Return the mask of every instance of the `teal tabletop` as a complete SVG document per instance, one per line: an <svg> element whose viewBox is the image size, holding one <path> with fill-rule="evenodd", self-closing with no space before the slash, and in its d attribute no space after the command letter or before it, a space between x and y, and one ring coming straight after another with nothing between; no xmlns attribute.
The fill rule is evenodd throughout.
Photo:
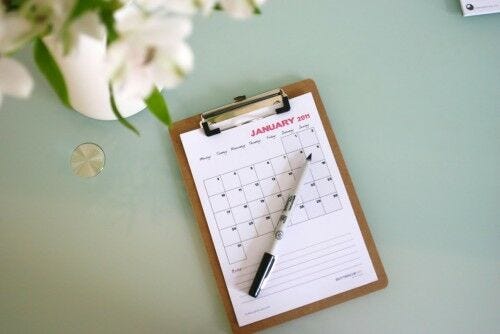
<svg viewBox="0 0 500 334"><path fill-rule="evenodd" d="M240 94L251 95L306 78L316 81L389 278L388 288L266 330L272 333L500 333L500 14L463 18L458 0L387 1L365 2L271 0L262 8L263 14L246 21L236 21L218 13L209 18L197 16L190 42L195 53L195 69L178 88L164 92L175 121L226 103ZM228 333L230 328L186 193L167 130L145 110L129 119L142 132L139 138L115 121L96 121L63 107L34 66L29 49L17 56L35 75L35 90L28 100L4 98L0 113L0 331L4 333ZM106 166L97 177L86 179L74 175L69 164L73 148L85 142L99 143L106 156Z"/></svg>

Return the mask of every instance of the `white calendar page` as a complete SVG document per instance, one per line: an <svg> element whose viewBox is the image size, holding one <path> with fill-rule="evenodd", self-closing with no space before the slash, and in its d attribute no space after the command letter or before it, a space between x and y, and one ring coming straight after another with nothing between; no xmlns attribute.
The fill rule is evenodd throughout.
<svg viewBox="0 0 500 334"><path fill-rule="evenodd" d="M224 131L208 138L200 128L180 135L187 156L225 281L239 325L243 326L372 282L377 278L345 188L311 93L290 99L291 110ZM294 186L308 153L312 153L312 162L303 187L295 206L285 238L281 243L275 266L266 285L257 298L250 297L247 293L263 254L272 244L272 232L289 193Z"/></svg>

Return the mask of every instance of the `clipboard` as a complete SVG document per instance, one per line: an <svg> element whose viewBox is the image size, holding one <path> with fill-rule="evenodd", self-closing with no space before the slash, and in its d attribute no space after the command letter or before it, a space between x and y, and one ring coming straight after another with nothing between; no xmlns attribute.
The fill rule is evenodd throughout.
<svg viewBox="0 0 500 334"><path fill-rule="evenodd" d="M375 291L385 288L388 284L388 280L353 185L336 139L317 88L313 80L307 79L249 98L242 96L235 98L233 103L174 123L170 129L170 135L183 179L205 247L223 304L232 329L233 333L250 333L277 325ZM252 114L251 112L266 106L277 106L271 109L271 113L283 113L290 110L289 99L311 92L313 97L339 169L356 217L362 235L378 279L373 282L280 314L240 327L237 321L219 262L202 206L181 140L181 134L201 127L207 136L217 135L224 130L238 126L266 116ZM238 117L238 121L233 120Z"/></svg>

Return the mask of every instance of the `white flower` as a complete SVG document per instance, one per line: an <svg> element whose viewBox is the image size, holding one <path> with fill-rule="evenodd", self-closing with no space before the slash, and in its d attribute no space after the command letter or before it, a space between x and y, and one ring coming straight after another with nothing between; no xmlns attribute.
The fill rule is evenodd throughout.
<svg viewBox="0 0 500 334"><path fill-rule="evenodd" d="M193 66L193 54L185 39L191 32L191 22L186 18L157 15L146 15L142 12L130 7L121 11L117 17L117 28L121 37L111 44L108 50L108 61L111 81L115 88L128 96L144 98L150 94L155 85L161 88L173 88L179 84L187 72L191 71Z"/></svg>
<svg viewBox="0 0 500 334"><path fill-rule="evenodd" d="M31 37L32 26L30 22L25 19L16 12L6 13L0 1L0 54L6 54L13 53L29 40Z"/></svg>
<svg viewBox="0 0 500 334"><path fill-rule="evenodd" d="M161 10L174 14L193 15L200 11L205 14L208 14L213 8L218 0L136 0L132 2L136 4L141 8L151 12Z"/></svg>
<svg viewBox="0 0 500 334"><path fill-rule="evenodd" d="M231 17L239 19L244 19L248 18L254 14L259 10L260 6L264 4L266 0L219 0L220 4L223 10L227 12Z"/></svg>
<svg viewBox="0 0 500 334"><path fill-rule="evenodd" d="M84 35L91 37L98 40L104 39L106 35L106 30L99 17L97 12L89 11L80 16L70 23L68 27L55 36L63 43L65 52L69 52L76 42L78 38Z"/></svg>
<svg viewBox="0 0 500 334"><path fill-rule="evenodd" d="M241 19L249 18L258 11L260 6L264 4L267 0L136 0L131 2L134 3L144 10L151 12L162 10L172 13L177 14L193 15L198 11L206 15L210 14L214 9L217 4L229 15L234 18Z"/></svg>
<svg viewBox="0 0 500 334"><path fill-rule="evenodd" d="M0 106L2 102L3 95L8 95L20 98L25 98L29 96L33 88L33 81L29 73L24 66L15 60L10 58L0 57Z"/></svg>
<svg viewBox="0 0 500 334"><path fill-rule="evenodd" d="M49 33L58 34L63 28L66 21L71 13L76 1L74 0L27 0L22 5L19 11L24 18L32 23L34 30L38 33Z"/></svg>
<svg viewBox="0 0 500 334"><path fill-rule="evenodd" d="M75 4L75 0L28 0L23 2L20 8L6 13L3 6L0 7L0 54L7 54L15 52L34 37L38 36L42 36L49 33L55 35L60 39L66 39L66 41L72 41L77 34L75 29L81 29L84 27L89 27L93 22L94 26L96 21L91 15L85 14L70 25L66 25L67 20ZM84 32L95 34L92 30L87 28ZM75 24L76 28L71 27Z"/></svg>
<svg viewBox="0 0 500 334"><path fill-rule="evenodd" d="M105 35L105 28L101 22L100 18L96 12L87 12L79 17L72 23L70 28L73 33L80 33L85 34L96 39L102 39Z"/></svg>

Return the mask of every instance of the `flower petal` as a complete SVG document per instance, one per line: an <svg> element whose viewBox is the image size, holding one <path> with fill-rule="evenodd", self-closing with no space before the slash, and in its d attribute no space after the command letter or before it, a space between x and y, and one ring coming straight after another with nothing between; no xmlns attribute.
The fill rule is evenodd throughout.
<svg viewBox="0 0 500 334"><path fill-rule="evenodd" d="M119 93L129 97L135 98L139 98L143 99L147 97L151 92L154 86L153 82L154 70L149 66L135 66L129 64L122 75L113 81L114 87Z"/></svg>
<svg viewBox="0 0 500 334"><path fill-rule="evenodd" d="M145 33L158 34L163 39L157 39L160 41L166 39L170 39L181 40L187 38L191 34L192 30L192 26L191 22L188 18L178 17L171 17L155 16L145 22L142 29L140 29L140 33Z"/></svg>
<svg viewBox="0 0 500 334"><path fill-rule="evenodd" d="M149 11L154 12L160 10L164 10L170 13L176 14L189 15L194 15L197 9L196 1L190 0L135 0L135 3L141 7Z"/></svg>
<svg viewBox="0 0 500 334"><path fill-rule="evenodd" d="M124 34L137 30L145 20L145 16L144 13L134 6L129 5L123 7L114 14L114 17L116 21L116 25L115 26L117 30Z"/></svg>
<svg viewBox="0 0 500 334"><path fill-rule="evenodd" d="M194 56L192 51L190 47L185 43L180 43L177 47L172 54L172 57L176 65L180 67L184 73L186 73L192 71L194 62Z"/></svg>
<svg viewBox="0 0 500 334"><path fill-rule="evenodd" d="M24 98L29 96L33 88L33 80L29 73L23 65L15 60L10 58L0 58L0 93L13 96L15 97Z"/></svg>
<svg viewBox="0 0 500 334"><path fill-rule="evenodd" d="M169 49L160 49L152 65L155 69L154 73L155 77L155 84L159 87L168 89L173 88L179 84L186 74L192 70L194 62L194 58L192 50L186 43L182 42Z"/></svg>
<svg viewBox="0 0 500 334"><path fill-rule="evenodd" d="M85 34L96 39L101 39L105 37L105 28L101 22L99 17L96 12L87 12L74 21L71 25L71 32L76 35L81 34L79 33Z"/></svg>
<svg viewBox="0 0 500 334"><path fill-rule="evenodd" d="M234 18L239 19L244 19L249 17L253 15L256 8L266 2L264 0L219 0L222 7L228 14Z"/></svg>
<svg viewBox="0 0 500 334"><path fill-rule="evenodd" d="M218 1L216 0L199 0L198 2L197 0L198 7L203 15L207 15L211 14L214 9L215 6Z"/></svg>
<svg viewBox="0 0 500 334"><path fill-rule="evenodd" d="M26 20L16 13L10 13L3 15L0 20L0 54L6 54L14 52L30 39L32 36L32 26L30 22Z"/></svg>

